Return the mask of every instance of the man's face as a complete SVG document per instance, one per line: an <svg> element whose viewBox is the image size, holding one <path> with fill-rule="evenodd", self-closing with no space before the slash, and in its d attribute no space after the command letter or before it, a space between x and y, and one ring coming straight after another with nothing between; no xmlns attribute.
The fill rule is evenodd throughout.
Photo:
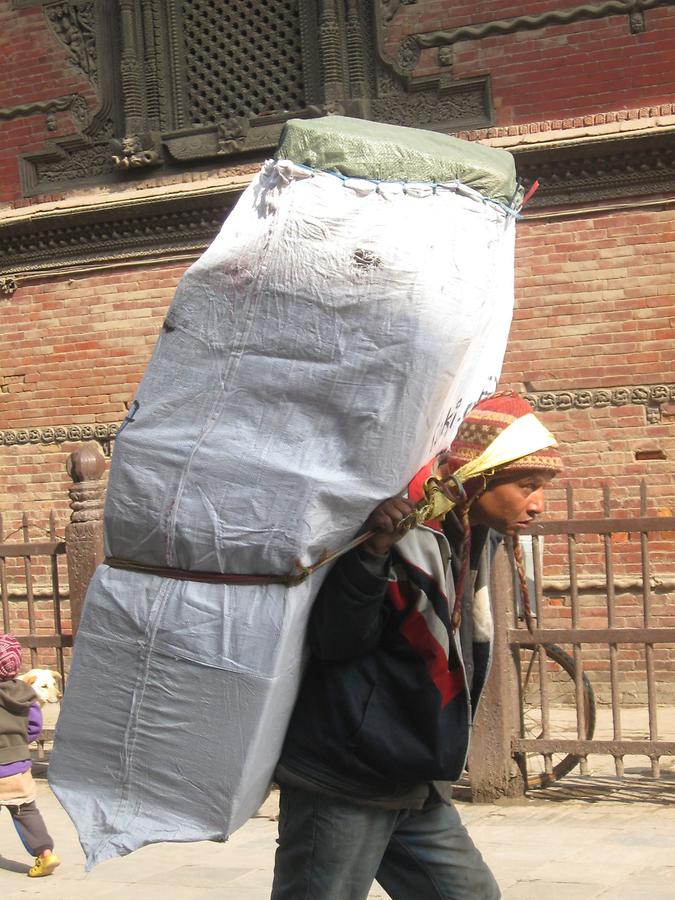
<svg viewBox="0 0 675 900"><path fill-rule="evenodd" d="M505 535L514 536L518 531L531 523L544 509L544 487L554 478L555 472L539 471L518 473L509 478L500 479L489 484L484 493L470 506L470 524L483 524Z"/></svg>

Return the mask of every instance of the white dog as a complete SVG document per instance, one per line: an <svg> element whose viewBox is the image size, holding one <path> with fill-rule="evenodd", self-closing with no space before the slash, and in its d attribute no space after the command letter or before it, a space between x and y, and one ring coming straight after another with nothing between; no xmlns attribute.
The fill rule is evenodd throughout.
<svg viewBox="0 0 675 900"><path fill-rule="evenodd" d="M45 741L51 741L53 737L53 731L60 715L60 701L63 695L61 688L62 678L59 672L45 668L35 668L17 677L32 687L36 694L42 711L43 729L41 736L37 739L40 760L43 756Z"/></svg>
<svg viewBox="0 0 675 900"><path fill-rule="evenodd" d="M43 706L48 703L56 703L60 701L63 695L61 688L62 677L59 672L45 668L34 668L23 674L18 676L18 678L31 686L37 695L40 705Z"/></svg>

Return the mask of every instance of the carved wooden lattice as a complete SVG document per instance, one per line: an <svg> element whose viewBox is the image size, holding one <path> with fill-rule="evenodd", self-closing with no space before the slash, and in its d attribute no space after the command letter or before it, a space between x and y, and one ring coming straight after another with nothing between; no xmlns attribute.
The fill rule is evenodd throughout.
<svg viewBox="0 0 675 900"><path fill-rule="evenodd" d="M185 53L190 116L192 123L211 123L235 117L250 118L266 113L300 109L305 106L302 64L302 46L298 0L229 0L224 4L219 0L191 0L182 4Z"/></svg>

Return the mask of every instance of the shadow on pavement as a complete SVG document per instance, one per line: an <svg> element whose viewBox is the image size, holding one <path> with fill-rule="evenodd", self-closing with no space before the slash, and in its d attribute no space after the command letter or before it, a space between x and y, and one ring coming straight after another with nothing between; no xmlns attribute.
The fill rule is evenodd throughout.
<svg viewBox="0 0 675 900"><path fill-rule="evenodd" d="M29 865L6 858L0 855L0 870L3 870L13 872L20 874L26 874L31 866Z"/></svg>
<svg viewBox="0 0 675 900"><path fill-rule="evenodd" d="M664 806L675 806L675 772L670 771L661 774L660 779L654 779L649 769L637 768L633 770L627 769L623 778L607 775L580 776L572 773L546 787L528 790L525 797L505 798L502 802L510 804L528 801L579 801L588 803L603 802L627 803L632 801ZM469 780L465 777L453 788L453 798L461 802L471 803L473 800Z"/></svg>
<svg viewBox="0 0 675 900"><path fill-rule="evenodd" d="M603 801L651 803L661 805L675 805L675 773L663 773L658 780L645 775L627 773L623 778L608 776L578 776L570 775L546 787L528 792L528 798L533 799L560 801L578 800L590 803Z"/></svg>

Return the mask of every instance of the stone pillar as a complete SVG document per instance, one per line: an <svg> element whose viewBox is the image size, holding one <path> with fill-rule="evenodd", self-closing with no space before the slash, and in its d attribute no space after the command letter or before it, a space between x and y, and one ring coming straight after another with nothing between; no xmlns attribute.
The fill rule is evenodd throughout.
<svg viewBox="0 0 675 900"><path fill-rule="evenodd" d="M71 519L65 530L72 629L74 639L78 630L85 595L91 577L96 567L103 559L103 517L104 485L101 480L105 467L105 459L97 444L89 441L70 454L65 467L73 482L69 491L71 510Z"/></svg>
<svg viewBox="0 0 675 900"><path fill-rule="evenodd" d="M503 543L496 552L492 567L491 595L495 620L495 642L491 670L475 721L469 757L469 775L474 802L490 802L503 797L515 797L524 795L524 779L511 753L511 738L520 733L520 718L517 662L507 641L507 633L514 620L514 584L512 563Z"/></svg>

